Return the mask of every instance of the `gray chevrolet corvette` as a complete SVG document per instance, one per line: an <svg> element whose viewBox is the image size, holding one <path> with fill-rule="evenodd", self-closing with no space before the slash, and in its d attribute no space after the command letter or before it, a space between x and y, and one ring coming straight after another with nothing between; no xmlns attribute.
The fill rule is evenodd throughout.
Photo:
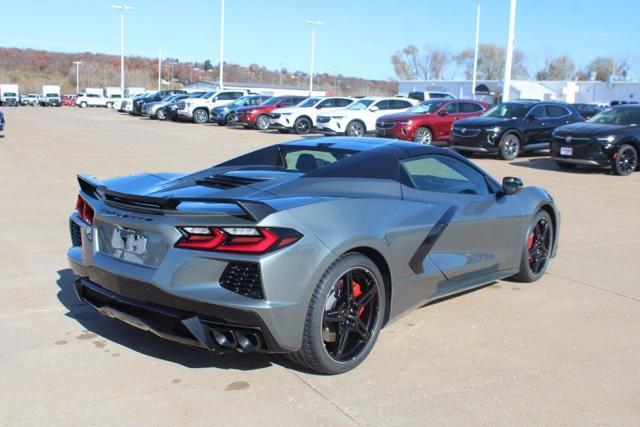
<svg viewBox="0 0 640 427"><path fill-rule="evenodd" d="M361 363L371 351L383 326L405 313L428 302L506 278L529 283L541 278L557 248L560 217L552 198L543 188L524 187L518 178L506 177L501 184L473 163L451 150L391 140L335 137L301 140L266 147L192 174L142 174L100 181L85 175L78 175L80 191L70 225L72 245L67 255L77 280L74 284L78 297L101 313L174 341L216 351L284 353L293 361L315 371L332 374L346 372Z"/></svg>

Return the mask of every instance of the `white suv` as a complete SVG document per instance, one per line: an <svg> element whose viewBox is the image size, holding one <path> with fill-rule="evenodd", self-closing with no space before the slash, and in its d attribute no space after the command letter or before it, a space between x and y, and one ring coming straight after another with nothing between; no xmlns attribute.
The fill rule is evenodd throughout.
<svg viewBox="0 0 640 427"><path fill-rule="evenodd" d="M362 136L366 133L375 131L375 124L377 119L381 116L405 110L419 103L414 99L391 97L365 97L354 102L347 107L343 109L332 111L331 114L322 114L317 116L317 131L327 134L341 134L358 137Z"/></svg>
<svg viewBox="0 0 640 427"><path fill-rule="evenodd" d="M213 108L231 103L238 98L247 94L247 90L220 90L222 91L208 92L197 98L191 98L178 102L177 114L180 119L192 121L195 123L208 123Z"/></svg>
<svg viewBox="0 0 640 427"><path fill-rule="evenodd" d="M97 106L106 107L108 103L113 103L110 99L97 94L87 93L77 94L76 101L76 105L81 108L85 108L89 106Z"/></svg>
<svg viewBox="0 0 640 427"><path fill-rule="evenodd" d="M286 132L293 130L298 134L306 134L312 130L316 125L316 119L318 114L343 108L354 102L354 99L345 97L311 97L293 107L283 108L273 110L270 115L270 126Z"/></svg>

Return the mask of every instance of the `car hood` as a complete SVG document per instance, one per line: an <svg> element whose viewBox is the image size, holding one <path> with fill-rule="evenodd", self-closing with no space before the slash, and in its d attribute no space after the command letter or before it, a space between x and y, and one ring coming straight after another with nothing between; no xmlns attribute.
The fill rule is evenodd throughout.
<svg viewBox="0 0 640 427"><path fill-rule="evenodd" d="M380 117L379 120L386 121L394 121L407 120L420 117L420 118L434 115L430 113L415 113L403 112L401 113L397 113L385 115Z"/></svg>
<svg viewBox="0 0 640 427"><path fill-rule="evenodd" d="M455 122L456 127L464 126L467 127L486 127L504 125L516 122L521 119L515 118L501 118L481 116L482 117L477 117L462 119Z"/></svg>
<svg viewBox="0 0 640 427"><path fill-rule="evenodd" d="M578 123L574 123L562 126L556 129L555 134L559 136L563 136L570 135L576 137L588 137L598 135L618 133L628 127L624 126L607 124L580 122Z"/></svg>

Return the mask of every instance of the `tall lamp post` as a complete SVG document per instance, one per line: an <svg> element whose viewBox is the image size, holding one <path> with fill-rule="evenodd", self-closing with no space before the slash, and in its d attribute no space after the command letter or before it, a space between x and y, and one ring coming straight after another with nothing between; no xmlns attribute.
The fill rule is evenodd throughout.
<svg viewBox="0 0 640 427"><path fill-rule="evenodd" d="M171 79L170 83L171 85L170 87L172 91L174 88L174 67L176 64L175 62L171 62L167 65L170 65L171 69Z"/></svg>
<svg viewBox="0 0 640 427"><path fill-rule="evenodd" d="M124 4L119 5L112 5L111 8L119 9L121 14L120 19L120 35L121 41L120 39L121 62L121 77L120 81L121 95L123 98L125 94L124 91L124 14L126 10L133 10L134 7Z"/></svg>
<svg viewBox="0 0 640 427"><path fill-rule="evenodd" d="M471 93L473 98L475 99L475 94L477 82L477 70L478 58L479 44L480 22L480 4L479 1L477 5L476 24L475 41L474 56Z"/></svg>
<svg viewBox="0 0 640 427"><path fill-rule="evenodd" d="M305 23L312 26L311 37L311 48L310 71L309 92L309 96L312 96L313 86L314 69L315 61L315 34L317 26L323 25L323 22L311 20L307 20Z"/></svg>
<svg viewBox="0 0 640 427"><path fill-rule="evenodd" d="M509 100L510 94L511 79L513 54L515 42L515 28L516 6L516 0L510 0L510 10L509 19L508 36L506 53L504 79L503 85L502 102L505 102Z"/></svg>
<svg viewBox="0 0 640 427"><path fill-rule="evenodd" d="M79 92L79 65L83 62L79 61L75 61L73 62L76 66L76 94L80 93Z"/></svg>
<svg viewBox="0 0 640 427"><path fill-rule="evenodd" d="M220 51L219 74L219 90L223 90L224 79L223 75L225 74L223 70L224 66L224 0L221 0L220 24Z"/></svg>

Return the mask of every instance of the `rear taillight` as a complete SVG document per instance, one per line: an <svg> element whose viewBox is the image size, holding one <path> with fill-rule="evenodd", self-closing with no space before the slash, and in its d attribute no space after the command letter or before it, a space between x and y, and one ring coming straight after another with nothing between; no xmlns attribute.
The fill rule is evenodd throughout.
<svg viewBox="0 0 640 427"><path fill-rule="evenodd" d="M183 236L174 246L179 248L226 252L260 254L286 247L298 241L303 235L294 230L281 228L230 227L178 227Z"/></svg>
<svg viewBox="0 0 640 427"><path fill-rule="evenodd" d="M77 215L81 220L89 225L92 225L94 217L94 211L92 207L79 195L77 199L76 206L76 211Z"/></svg>

